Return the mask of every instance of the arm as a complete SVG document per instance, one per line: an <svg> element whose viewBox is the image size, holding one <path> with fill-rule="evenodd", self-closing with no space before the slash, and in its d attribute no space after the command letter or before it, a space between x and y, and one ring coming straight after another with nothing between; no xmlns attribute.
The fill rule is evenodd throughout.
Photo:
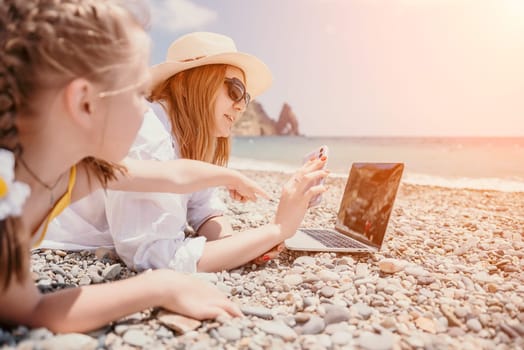
<svg viewBox="0 0 524 350"><path fill-rule="evenodd" d="M216 190L208 189L192 195L188 207L188 220L193 227L197 230L198 235L206 237L207 241L213 241L231 236L238 233L234 232L229 218L223 215L217 216L210 216L221 211L225 211L224 204L217 195ZM284 247L283 242L253 260L254 263L259 264L265 263L269 260L277 257ZM232 199L242 201L242 198L237 198L230 192ZM219 246L217 250L221 250ZM206 263L204 262L202 266Z"/></svg>
<svg viewBox="0 0 524 350"><path fill-rule="evenodd" d="M268 194L253 181L238 171L200 161L185 159L180 159L163 161L145 160L136 160L128 158L121 164L126 166L128 170L127 175L119 175L117 180L110 183L109 188L115 190L123 190L139 192L164 192L187 193L195 192L209 187L224 186L233 189L249 200L255 201L258 195L269 198Z"/></svg>
<svg viewBox="0 0 524 350"><path fill-rule="evenodd" d="M172 139L169 133L151 110L145 114L143 123L127 157L121 164L128 167L127 175L118 174L117 180L108 183L109 189L139 192L162 192L191 193L208 187L219 186L226 186L236 193L244 200L256 200L257 196L269 197L255 182L236 171L203 162L185 159L173 160L176 156L172 144ZM101 187L95 174L80 163L78 169L77 182L72 199L77 200L87 195L91 192Z"/></svg>
<svg viewBox="0 0 524 350"><path fill-rule="evenodd" d="M234 233L228 218L223 215L227 208L223 200L218 195L218 190L215 188L210 188L192 194L189 198L187 206L187 221L195 230L200 236L204 236L209 241L215 240Z"/></svg>
<svg viewBox="0 0 524 350"><path fill-rule="evenodd" d="M294 234L299 226L304 216L311 198L325 191L324 185L314 185L319 180L326 177L328 172L321 169L325 161L315 160L304 165L284 186L276 214L273 223L254 229L243 231L227 237L206 243L202 257L198 263L198 271L207 272L226 270L240 266L267 252Z"/></svg>
<svg viewBox="0 0 524 350"><path fill-rule="evenodd" d="M207 220L201 225L197 231L198 235L206 237L207 241L212 241L230 236L235 234L232 228L229 218L225 216L217 216L211 218Z"/></svg>
<svg viewBox="0 0 524 350"><path fill-rule="evenodd" d="M3 323L22 324L32 327L46 327L55 332L82 332L92 330L124 316L151 307L161 306L172 311L198 319L214 318L220 315L241 315L240 310L213 286L189 276L169 270L158 270L121 281L79 288L70 288L44 295L40 294L29 276L20 284L13 282L9 288L0 294L0 319ZM93 308L94 303L99 307Z"/></svg>

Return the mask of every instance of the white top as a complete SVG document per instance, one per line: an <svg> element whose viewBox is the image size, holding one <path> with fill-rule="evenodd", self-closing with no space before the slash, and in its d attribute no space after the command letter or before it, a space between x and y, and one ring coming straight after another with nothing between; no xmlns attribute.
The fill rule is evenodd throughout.
<svg viewBox="0 0 524 350"><path fill-rule="evenodd" d="M46 238L40 247L69 250L95 249L99 247L114 247L121 258L127 265L138 270L153 268L169 268L186 272L196 272L196 265L202 254L206 237L185 238L184 230L187 222L196 230L210 218L223 215L225 208L224 203L217 197L216 189L212 188L190 194L148 193L116 191L109 191L104 195L104 190L99 190L71 206L50 224ZM135 159L148 159L167 160L179 158L171 134L151 109L144 115L144 121L128 156Z"/></svg>

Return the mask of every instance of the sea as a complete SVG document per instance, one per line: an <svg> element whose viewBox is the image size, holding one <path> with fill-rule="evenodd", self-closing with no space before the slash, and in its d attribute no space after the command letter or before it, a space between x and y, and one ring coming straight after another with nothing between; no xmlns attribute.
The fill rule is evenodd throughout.
<svg viewBox="0 0 524 350"><path fill-rule="evenodd" d="M406 183L446 187L513 192L524 192L524 137L506 137L502 138L472 137L461 138L441 137L319 137L293 136L270 136L258 137L234 136L232 144L232 155L228 166L238 169L277 171L290 173L301 166L304 155L324 145L329 147L328 168L332 171L330 176L347 177L352 162L401 162L406 164L402 182Z"/></svg>

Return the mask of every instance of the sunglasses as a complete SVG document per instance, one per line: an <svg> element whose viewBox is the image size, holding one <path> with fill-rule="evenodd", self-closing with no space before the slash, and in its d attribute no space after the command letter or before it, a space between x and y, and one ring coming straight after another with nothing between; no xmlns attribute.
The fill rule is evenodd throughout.
<svg viewBox="0 0 524 350"><path fill-rule="evenodd" d="M235 102L239 102L244 99L246 106L250 102L251 96L247 92L245 86L242 81L237 78L225 78L224 81L227 87L228 91L228 96Z"/></svg>

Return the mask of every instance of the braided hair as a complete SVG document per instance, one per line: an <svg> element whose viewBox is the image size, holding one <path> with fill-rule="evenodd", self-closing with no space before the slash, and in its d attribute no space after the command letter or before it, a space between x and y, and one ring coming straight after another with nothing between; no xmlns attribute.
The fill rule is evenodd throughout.
<svg viewBox="0 0 524 350"><path fill-rule="evenodd" d="M111 88L113 77L111 69L130 60L132 45L125 29L131 21L138 22L137 18L117 5L115 1L107 0L5 0L0 8L0 148L6 149L14 153L15 158L20 156L23 150L18 137L16 118L20 112L31 118L38 114L38 106L36 101L39 94L49 88L64 86L75 78L83 77ZM30 235L22 227L20 218L8 217L0 222L0 291L8 287L15 276L18 281L22 281L28 271L28 256ZM115 170L122 170L113 164L92 157L82 160L85 164L98 178L104 185L116 176Z"/></svg>

